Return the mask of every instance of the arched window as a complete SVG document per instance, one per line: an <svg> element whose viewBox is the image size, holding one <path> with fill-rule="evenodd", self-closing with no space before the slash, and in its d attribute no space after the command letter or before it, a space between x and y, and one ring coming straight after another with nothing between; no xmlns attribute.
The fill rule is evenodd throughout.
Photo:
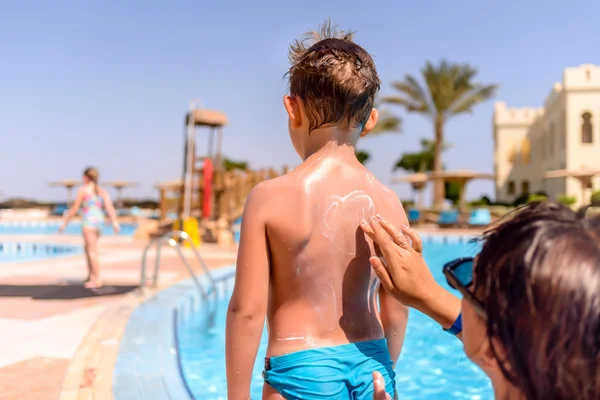
<svg viewBox="0 0 600 400"><path fill-rule="evenodd" d="M514 195L515 193L515 182L513 181L509 181L508 184L507 191L509 195Z"/></svg>
<svg viewBox="0 0 600 400"><path fill-rule="evenodd" d="M524 195L529 194L530 189L529 185L529 181L525 180L521 182L521 194Z"/></svg>
<svg viewBox="0 0 600 400"><path fill-rule="evenodd" d="M583 143L584 143L588 144L593 143L592 132L592 124L591 120L592 116L589 112L582 113L581 141Z"/></svg>

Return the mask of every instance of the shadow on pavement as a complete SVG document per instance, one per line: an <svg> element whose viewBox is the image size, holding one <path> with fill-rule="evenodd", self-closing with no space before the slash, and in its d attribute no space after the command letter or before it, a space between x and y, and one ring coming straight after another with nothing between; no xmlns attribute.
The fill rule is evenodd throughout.
<svg viewBox="0 0 600 400"><path fill-rule="evenodd" d="M112 296L121 295L135 290L139 286L127 285L113 285L107 284L101 288L97 289L87 289L81 284L76 285L0 285L0 297L29 297L35 300L64 300L88 298L103 296Z"/></svg>

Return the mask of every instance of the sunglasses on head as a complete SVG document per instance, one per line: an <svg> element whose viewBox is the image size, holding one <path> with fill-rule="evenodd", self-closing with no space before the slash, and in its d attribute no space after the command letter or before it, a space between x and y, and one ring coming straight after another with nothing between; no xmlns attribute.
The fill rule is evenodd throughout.
<svg viewBox="0 0 600 400"><path fill-rule="evenodd" d="M487 314L481 302L476 298L471 290L473 283L473 271L474 257L466 257L454 260L444 265L443 272L449 285L453 288L457 290L463 295L465 299L469 301L478 315L484 319L487 319Z"/></svg>

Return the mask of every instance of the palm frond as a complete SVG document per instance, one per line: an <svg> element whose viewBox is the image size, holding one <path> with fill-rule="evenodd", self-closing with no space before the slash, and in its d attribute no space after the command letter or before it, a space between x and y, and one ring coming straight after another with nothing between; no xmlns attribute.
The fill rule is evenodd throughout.
<svg viewBox="0 0 600 400"><path fill-rule="evenodd" d="M398 105L403 106L407 111L412 112L416 112L420 113L427 114L429 110L426 104L416 102L412 100L396 96L392 96L388 97L382 97L381 102L384 103Z"/></svg>
<svg viewBox="0 0 600 400"><path fill-rule="evenodd" d="M473 89L466 93L459 99L452 106L446 113L446 118L464 113L471 112L474 106L487 100L494 96L498 85L476 85Z"/></svg>

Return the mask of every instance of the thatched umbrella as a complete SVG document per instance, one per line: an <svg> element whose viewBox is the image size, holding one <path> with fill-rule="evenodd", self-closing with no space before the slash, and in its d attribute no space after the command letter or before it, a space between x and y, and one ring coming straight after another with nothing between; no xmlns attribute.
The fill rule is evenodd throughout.
<svg viewBox="0 0 600 400"><path fill-rule="evenodd" d="M410 183L412 187L415 192L417 198L416 201L417 208L423 209L423 190L429 178L428 174L424 173L417 173L394 178L392 180L393 183Z"/></svg>
<svg viewBox="0 0 600 400"><path fill-rule="evenodd" d="M115 180L117 181L110 181L105 183L106 185L115 189L117 193L116 199L116 203L120 205L122 198L122 190L125 188L129 188L136 187L140 186L138 182Z"/></svg>
<svg viewBox="0 0 600 400"><path fill-rule="evenodd" d="M72 192L74 187L78 186L81 182L80 180L72 179L65 179L63 180L49 182L49 186L52 187L63 187L67 189L67 203L71 203L72 201Z"/></svg>
<svg viewBox="0 0 600 400"><path fill-rule="evenodd" d="M431 180L442 180L445 182L456 182L459 186L459 206L460 210L465 210L465 204L464 193L466 184L473 179L495 179L496 175L489 173L479 172L464 170L459 170L455 171L442 171L438 173L432 173L428 175Z"/></svg>
<svg viewBox="0 0 600 400"><path fill-rule="evenodd" d="M585 198L586 190L592 181L595 176L600 175L600 170L595 170L582 166L582 168L578 170L568 170L566 169L550 171L544 173L544 179L563 178L568 178L570 177L579 180L581 187L581 204L585 204Z"/></svg>

